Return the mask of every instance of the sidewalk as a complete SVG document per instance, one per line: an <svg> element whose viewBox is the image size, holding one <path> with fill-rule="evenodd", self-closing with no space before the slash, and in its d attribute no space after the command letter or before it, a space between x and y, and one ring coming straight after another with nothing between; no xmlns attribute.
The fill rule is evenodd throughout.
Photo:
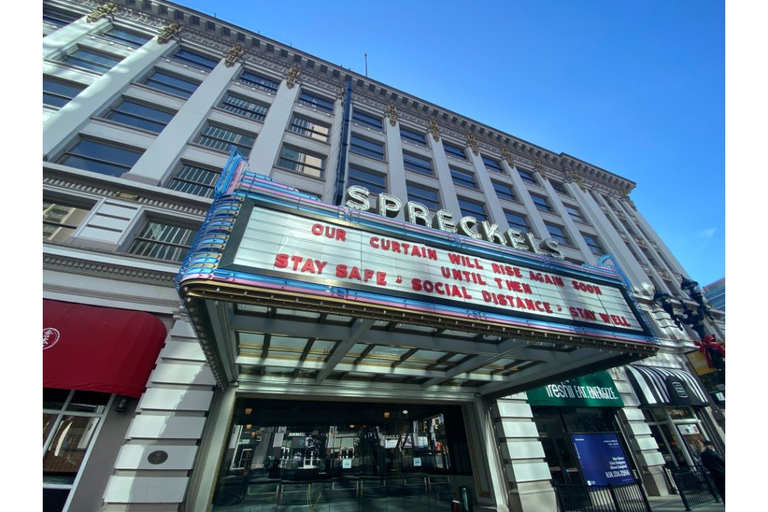
<svg viewBox="0 0 768 512"><path fill-rule="evenodd" d="M652 512L685 512L685 508L682 499L679 495L671 495L662 497L654 496L649 496L648 499ZM694 505L690 507L692 512L725 512L725 507L723 503L710 502L702 505Z"/></svg>

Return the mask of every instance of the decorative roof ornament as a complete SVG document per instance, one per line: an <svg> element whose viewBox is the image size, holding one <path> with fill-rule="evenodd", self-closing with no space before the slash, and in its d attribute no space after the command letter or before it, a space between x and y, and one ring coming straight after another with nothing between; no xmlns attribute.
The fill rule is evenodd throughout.
<svg viewBox="0 0 768 512"><path fill-rule="evenodd" d="M636 206L632 200L628 195L631 190L631 186L627 185L627 188L623 189L622 190L621 194L622 192L621 198L627 202L632 208L633 210L637 211L637 207Z"/></svg>
<svg viewBox="0 0 768 512"><path fill-rule="evenodd" d="M395 127L398 119L397 118L397 111L396 107L394 103L390 102L387 107L387 109L389 120L391 126Z"/></svg>
<svg viewBox="0 0 768 512"><path fill-rule="evenodd" d="M158 44L164 44L168 43L171 39L179 35L183 31L183 26L178 22L174 22L167 26L158 34L157 39Z"/></svg>
<svg viewBox="0 0 768 512"><path fill-rule="evenodd" d="M301 73L300 69L295 64L288 72L286 76L286 84L289 89L292 89L295 85L297 80Z"/></svg>
<svg viewBox="0 0 768 512"><path fill-rule="evenodd" d="M86 18L87 23L93 23L105 17L111 17L115 15L118 10L117 5L113 2L109 2L100 5L93 10Z"/></svg>
<svg viewBox="0 0 768 512"><path fill-rule="evenodd" d="M543 166L540 159L535 157L533 163L534 171L540 174L544 173L543 172Z"/></svg>
<svg viewBox="0 0 768 512"><path fill-rule="evenodd" d="M513 158L511 153L508 147L503 147L502 150L502 155L503 159L507 161L507 162L510 166L514 166L515 164L514 158Z"/></svg>
<svg viewBox="0 0 768 512"><path fill-rule="evenodd" d="M437 122L434 120L430 120L429 125L434 141L437 142L440 140L439 128Z"/></svg>
<svg viewBox="0 0 768 512"><path fill-rule="evenodd" d="M346 86L343 84L342 84L339 89L339 94L338 92L337 96L343 104L346 93Z"/></svg>
<svg viewBox="0 0 768 512"><path fill-rule="evenodd" d="M475 134L469 134L467 138L467 142L475 156L479 156L479 150L478 143L474 135Z"/></svg>
<svg viewBox="0 0 768 512"><path fill-rule="evenodd" d="M568 176L570 180L576 182L580 188L583 192L586 192L586 188L581 179L573 170L569 170L568 172Z"/></svg>
<svg viewBox="0 0 768 512"><path fill-rule="evenodd" d="M244 49L242 45L236 44L230 48L227 52L225 56L225 67L231 67L235 65L237 61L241 59L244 53Z"/></svg>

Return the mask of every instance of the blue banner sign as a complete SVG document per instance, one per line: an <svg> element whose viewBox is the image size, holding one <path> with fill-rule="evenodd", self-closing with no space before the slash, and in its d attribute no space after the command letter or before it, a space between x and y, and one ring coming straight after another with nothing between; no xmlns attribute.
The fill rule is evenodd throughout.
<svg viewBox="0 0 768 512"><path fill-rule="evenodd" d="M581 434L571 435L571 441L575 450L581 470L587 485L592 486L621 485L634 483L634 478L628 461L618 437L615 433L596 433L592 434Z"/></svg>

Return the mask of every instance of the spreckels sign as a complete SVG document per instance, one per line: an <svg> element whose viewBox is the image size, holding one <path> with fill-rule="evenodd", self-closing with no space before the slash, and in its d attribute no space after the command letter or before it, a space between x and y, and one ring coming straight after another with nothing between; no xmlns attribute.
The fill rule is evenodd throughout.
<svg viewBox="0 0 768 512"><path fill-rule="evenodd" d="M544 254L564 260L564 254L558 248L558 242L550 237L540 241L530 232L524 233L519 230L511 228L502 233L498 229L498 224L492 224L487 221L479 221L473 216L464 216L456 222L451 211L439 209L430 220L429 209L424 205L417 202L408 201L405 206L405 217L408 222L487 241L538 254ZM364 187L355 185L347 189L347 200L344 206L365 211L371 209L370 192ZM403 208L402 201L397 197L381 192L378 196L378 206L377 210L380 215L388 217L396 217Z"/></svg>
<svg viewBox="0 0 768 512"><path fill-rule="evenodd" d="M555 322L587 324L615 331L642 333L643 327L630 306L619 285L552 270L545 271L533 265L512 264L508 261L471 255L430 244L428 236L420 243L414 238L399 237L378 229L368 230L352 223L333 222L276 210L255 204L241 231L240 242L229 263L232 267L262 274L318 283L349 289L365 290L400 298L439 302L470 308Z"/></svg>

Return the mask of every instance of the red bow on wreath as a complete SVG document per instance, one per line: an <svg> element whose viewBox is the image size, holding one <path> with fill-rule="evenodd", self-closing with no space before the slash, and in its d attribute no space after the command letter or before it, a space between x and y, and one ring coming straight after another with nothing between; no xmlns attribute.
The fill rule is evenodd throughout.
<svg viewBox="0 0 768 512"><path fill-rule="evenodd" d="M703 341L693 341L698 347L698 351L703 353L709 367L721 370L724 370L725 365L724 361L725 355L725 348L721 345L715 342L715 338L710 334L706 334Z"/></svg>

